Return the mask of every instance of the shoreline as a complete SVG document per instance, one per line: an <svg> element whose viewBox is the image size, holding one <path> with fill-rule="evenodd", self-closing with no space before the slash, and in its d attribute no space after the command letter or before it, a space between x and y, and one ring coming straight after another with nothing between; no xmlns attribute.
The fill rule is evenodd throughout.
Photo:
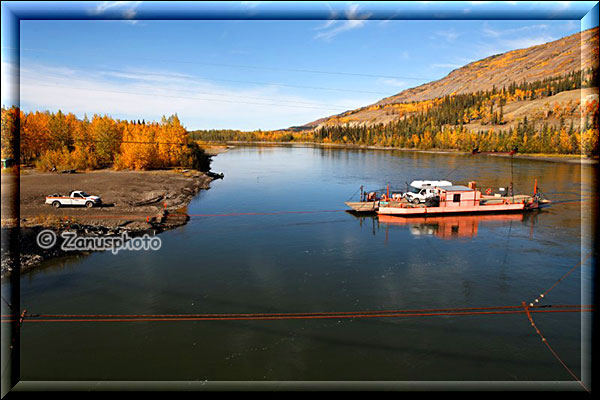
<svg viewBox="0 0 600 400"><path fill-rule="evenodd" d="M132 238L147 234L151 236L185 225L189 219L185 209L197 194L210 188L210 182L222 176L210 172L190 171L177 172L170 170L142 171L124 171L98 170L73 174L42 173L37 171L25 171L21 173L20 208L18 234L20 251L20 271L24 272L37 267L45 260L66 256L75 256L92 253L88 251L61 250L63 239L60 235L64 232L75 232L78 237L116 237L125 234ZM66 187L78 187L95 194L101 194L104 204L90 209L83 207L63 207L56 209L44 203L44 196L55 191L67 192ZM8 201L3 201L2 212L2 251L1 280L8 278L13 268L12 259L7 241L16 225L16 220L4 217L12 215ZM56 244L47 250L38 246L36 240L38 234L45 229L53 231L57 238ZM16 177L2 173L2 198L10 196L12 180Z"/></svg>
<svg viewBox="0 0 600 400"><path fill-rule="evenodd" d="M228 141L224 142L203 142L207 144L222 145L284 145L313 146L334 148L347 149L357 149L412 152L438 154L472 155L471 153L458 150L445 149L435 149L427 150L408 148L403 148L368 145L331 143L308 142L302 142L244 141ZM541 153L518 153L513 156L517 159L552 162L567 163L585 165L595 165L600 163L600 160L574 155L557 155ZM511 157L507 154L483 154L479 156L501 157L506 158Z"/></svg>

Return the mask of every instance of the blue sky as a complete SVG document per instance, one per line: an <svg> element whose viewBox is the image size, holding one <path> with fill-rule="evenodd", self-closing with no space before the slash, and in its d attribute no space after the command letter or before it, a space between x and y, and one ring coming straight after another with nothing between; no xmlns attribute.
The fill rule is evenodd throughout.
<svg viewBox="0 0 600 400"><path fill-rule="evenodd" d="M159 120L162 114L177 113L187 129L277 129L301 124L350 109L370 104L408 88L444 77L452 70L473 61L498 53L548 42L580 31L580 20L396 20L388 19L370 20L375 12L363 3L317 3L325 8L330 20L138 20L145 4L141 2L100 2L89 8L91 16L111 13L126 20L21 20L20 46L21 109L26 110L72 111L79 117L98 113L124 119ZM15 71L3 40L2 80ZM243 10L259 10L260 3L245 2L236 4ZM558 10L573 7L569 2L558 2L553 5ZM9 106L10 97L3 88L2 103ZM471 8L484 7L486 2L469 2ZM397 10L402 11L402 4L396 4Z"/></svg>

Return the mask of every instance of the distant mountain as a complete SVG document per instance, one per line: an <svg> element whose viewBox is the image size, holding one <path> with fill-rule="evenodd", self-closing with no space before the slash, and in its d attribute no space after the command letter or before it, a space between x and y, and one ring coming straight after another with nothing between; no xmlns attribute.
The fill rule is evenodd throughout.
<svg viewBox="0 0 600 400"><path fill-rule="evenodd" d="M450 95L479 92L507 87L512 83L532 82L598 67L598 27L596 27L552 42L491 56L454 70L442 79L405 90L395 95L383 99L374 104L333 116L322 118L299 127L294 127L294 130L316 128L324 126L345 125L372 125L391 122L407 117L407 114L393 113L392 104L422 102ZM579 95L575 92L568 99L576 99Z"/></svg>

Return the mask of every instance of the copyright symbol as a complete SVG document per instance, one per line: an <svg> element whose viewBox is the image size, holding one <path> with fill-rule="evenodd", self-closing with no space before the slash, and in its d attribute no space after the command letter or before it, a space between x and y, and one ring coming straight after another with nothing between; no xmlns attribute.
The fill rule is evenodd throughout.
<svg viewBox="0 0 600 400"><path fill-rule="evenodd" d="M55 232L51 230L43 230L37 235L36 240L38 246L43 249L48 249L54 246L56 242L57 238Z"/></svg>

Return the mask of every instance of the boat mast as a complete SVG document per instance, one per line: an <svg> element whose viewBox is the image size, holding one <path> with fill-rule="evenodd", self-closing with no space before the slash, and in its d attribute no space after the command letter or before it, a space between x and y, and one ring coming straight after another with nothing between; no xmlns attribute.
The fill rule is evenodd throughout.
<svg viewBox="0 0 600 400"><path fill-rule="evenodd" d="M511 164L511 180L509 188L510 190L510 194L508 195L512 196L512 202L514 205L514 189L513 185L514 179L513 157L515 152L516 152L516 147L508 154L510 154Z"/></svg>

